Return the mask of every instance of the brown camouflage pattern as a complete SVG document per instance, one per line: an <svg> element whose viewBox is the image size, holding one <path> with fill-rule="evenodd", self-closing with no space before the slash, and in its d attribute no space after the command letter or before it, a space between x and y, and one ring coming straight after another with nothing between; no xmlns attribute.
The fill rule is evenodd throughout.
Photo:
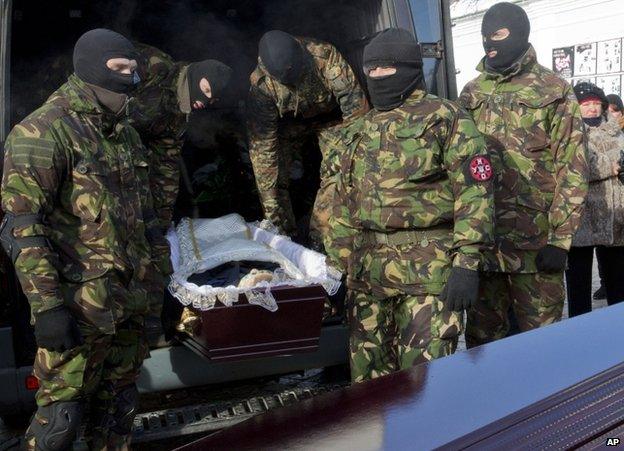
<svg viewBox="0 0 624 451"><path fill-rule="evenodd" d="M536 273L518 273L510 274L490 272L482 275L481 281L479 302L467 313L466 336L466 343L468 348L474 347L506 337L510 328L510 324L508 316L509 308L513 309L520 331L524 332L548 325L561 320L563 310L565 294L563 282L563 272L554 274Z"/></svg>
<svg viewBox="0 0 624 451"><path fill-rule="evenodd" d="M172 219L173 211L179 188L180 176L180 158L184 132L186 128L187 116L180 109L177 92L179 83L183 77L189 63L174 62L172 57L158 49L141 43L134 43L138 53L138 72L141 79L140 87L133 93L134 97L130 108L130 123L139 133L143 142L149 151L149 160L151 172L150 183L156 212L164 230L168 229Z"/></svg>
<svg viewBox="0 0 624 451"><path fill-rule="evenodd" d="M23 289L30 302L33 315L64 303L79 308L71 298L65 298L63 292L71 291L71 287L116 273L125 286L143 281L159 259L158 248L164 245L158 238L148 239L146 233L158 225L153 210L147 182L148 170L146 152L134 130L110 115L103 114L91 96L89 89L74 75L46 103L14 128L6 140L2 192L2 206L4 211L20 214L38 213L44 216L43 224L21 227L13 231L16 237L43 236L50 242L50 247L32 247L24 249L14 264ZM105 289L86 297L80 308L84 319L105 330L113 331L116 322L123 321L127 316L145 311L144 299L124 303L121 307L114 306Z"/></svg>
<svg viewBox="0 0 624 451"><path fill-rule="evenodd" d="M279 130L285 119L293 118L298 121L317 122L314 128L321 129L319 118L325 115L329 116L339 108L344 119L350 119L367 111L368 105L365 95L358 83L352 69L334 46L307 38L297 38L312 57L313 66L307 69L299 86L293 88L283 85L269 75L259 59L258 65L250 77L251 87L248 104L250 152L259 193L263 205L265 217L270 220L285 233L292 235L296 227L292 204L287 188L282 185L289 182L284 172L288 170L284 163L280 162L290 150L288 144L284 145L279 142Z"/></svg>
<svg viewBox="0 0 624 451"><path fill-rule="evenodd" d="M350 344L351 378L352 382L359 382L389 374L434 359L453 354L457 347L458 337L462 331L462 314L445 310L442 302L436 295L427 295L423 296L399 294L393 297L381 299L362 292L350 291L348 300L351 307L349 322L351 331Z"/></svg>
<svg viewBox="0 0 624 451"><path fill-rule="evenodd" d="M47 246L35 245L22 249L14 265L23 290L30 303L34 321L37 313L62 305L68 306L77 319L85 344L61 354L38 349L34 371L41 383L35 399L40 406L59 401L105 399L104 393L114 393L117 387L133 383L147 351L143 335L143 316L148 310L148 288L152 276L159 273L158 264L162 259L162 234L152 232L160 229L152 204L147 154L136 131L128 125L126 119L103 112L89 87L74 75L43 105L13 128L6 141L1 192L3 210L17 215L37 213L43 216L41 223L14 229L15 238L39 236L47 238Z"/></svg>
<svg viewBox="0 0 624 451"><path fill-rule="evenodd" d="M578 226L587 187L587 166L583 142L583 127L579 107L570 85L552 72L537 63L535 52L532 46L523 57L506 76L487 72L482 61L477 68L482 74L463 88L459 101L471 114L480 131L486 136L496 172L495 187L496 217L496 251L487 255L487 270L517 273L536 273L535 260L538 250L548 244L568 250L574 233Z"/></svg>
<svg viewBox="0 0 624 451"><path fill-rule="evenodd" d="M116 335L104 334L82 322L80 328L86 343L71 350L61 353L39 349L34 364L34 373L40 381L40 388L36 396L37 405L43 406L60 401L88 400L90 404L90 416L85 416L83 420L87 425L85 439L90 449L119 449L115 445L127 443L127 437L118 436L105 428L99 419L106 413L112 414L111 401L118 391L129 385L133 384L138 376L142 363L149 353L149 348L143 332L143 318L133 317L120 325ZM35 438L26 431L27 449L36 450Z"/></svg>
<svg viewBox="0 0 624 451"><path fill-rule="evenodd" d="M352 363L355 379L379 375L397 368L396 363L387 368L385 354L395 356L400 354L398 343L426 337L425 329L433 336L435 327L446 330L444 343L454 343L453 335L461 332L461 318L442 309L437 297L446 283L452 266L475 270L481 267L481 252L493 243L493 187L490 179L478 181L472 176L471 163L477 159L487 159L485 142L469 115L455 104L417 90L399 108L384 112L373 110L355 121L343 131L339 149L340 163L334 178L336 184L333 213L329 220L330 229L325 241L325 248L332 263L346 274L349 298L366 299L367 307L355 310L354 317L365 324L352 340ZM409 351L416 362L453 352L454 348L433 340L428 351ZM410 326L399 331L383 326L393 315ZM393 308L407 302L413 310L412 316ZM406 330L421 330L413 336L403 336ZM385 343L378 351L371 343ZM422 305L424 314L423 319L417 314ZM431 304L439 313L431 314ZM387 343L393 343L391 353L387 348ZM386 240L398 239L393 243Z"/></svg>

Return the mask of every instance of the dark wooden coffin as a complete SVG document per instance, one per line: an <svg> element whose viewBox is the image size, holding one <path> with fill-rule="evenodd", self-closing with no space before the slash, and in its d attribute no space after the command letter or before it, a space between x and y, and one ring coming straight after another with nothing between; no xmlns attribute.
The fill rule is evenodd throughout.
<svg viewBox="0 0 624 451"><path fill-rule="evenodd" d="M228 308L219 303L212 309L201 313L201 326L195 330L195 336L186 338L183 343L201 355L215 361L227 361L316 351L318 349L323 309L326 293L320 284L306 287L278 287L271 290L278 304L278 311L271 312L260 306L249 304L245 296L241 294L239 302Z"/></svg>
<svg viewBox="0 0 624 451"><path fill-rule="evenodd" d="M607 440L619 438L624 444L624 303L537 330L512 337L391 375L304 401L296 405L271 411L184 447L188 450L211 449L332 449L383 450L473 449L483 450L593 449L606 446Z"/></svg>

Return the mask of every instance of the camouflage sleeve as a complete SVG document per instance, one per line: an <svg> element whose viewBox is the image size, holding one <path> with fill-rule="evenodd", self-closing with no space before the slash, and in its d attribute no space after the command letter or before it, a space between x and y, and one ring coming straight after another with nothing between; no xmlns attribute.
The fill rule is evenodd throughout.
<svg viewBox="0 0 624 451"><path fill-rule="evenodd" d="M345 201L345 191L339 180L337 180L332 214L329 218L328 223L328 230L324 237L324 244L329 264L337 269L345 275L348 269L348 264L353 248L354 237L358 234L358 231L353 225L350 220L351 216Z"/></svg>
<svg viewBox="0 0 624 451"><path fill-rule="evenodd" d="M5 145L4 165L1 192L3 211L14 215L37 214L43 217L51 212L61 184L66 159L47 127L30 124L16 126L11 133ZM33 315L56 307L64 303L59 290L58 255L50 246L33 245L32 239L30 244L23 248L13 263L23 291L29 301ZM15 228L13 232L14 238L48 237L50 232L43 222Z"/></svg>
<svg viewBox="0 0 624 451"><path fill-rule="evenodd" d="M268 219L284 233L291 235L296 231L295 219L290 198L287 187L288 177L280 166L280 161L278 141L278 111L271 99L264 94L256 87L252 86L249 97L248 108L249 151L258 190L266 219Z"/></svg>
<svg viewBox="0 0 624 451"><path fill-rule="evenodd" d="M579 107L571 88L569 87L564 101L558 104L551 123L550 135L552 153L554 157L556 184L554 196L549 212L549 220L550 228L548 244L569 250L572 241L572 237L579 225L584 201L588 187L588 170L583 139L583 126Z"/></svg>
<svg viewBox="0 0 624 451"><path fill-rule="evenodd" d="M150 252L152 261L162 275L170 275L173 271L170 259L170 251L168 243L164 235L170 226L168 221L165 226L155 207L154 193L152 183L155 178L151 171L158 168L151 164L150 160L153 155L141 145L139 136L135 133L131 138L134 142L132 147L137 149L139 148L143 149L143 155L138 155L139 151L135 151L137 160L145 162L146 169L145 173L138 173L137 176L142 178L139 181L139 186L142 187L141 196L141 204L146 233L146 237L150 245Z"/></svg>
<svg viewBox="0 0 624 451"><path fill-rule="evenodd" d="M340 106L344 118L347 119L364 114L369 110L369 106L366 96L349 64L335 47L331 46L331 50L328 63L325 68L325 75L329 83L330 88Z"/></svg>
<svg viewBox="0 0 624 451"><path fill-rule="evenodd" d="M486 143L469 114L460 108L457 112L451 127L451 135L447 137L444 156L444 164L447 169L454 197L454 223L453 266L477 271L480 267L483 250L491 247L494 240L493 227L494 204L493 189L493 171L487 152Z"/></svg>
<svg viewBox="0 0 624 451"><path fill-rule="evenodd" d="M172 222L173 212L178 193L180 180L180 163L182 140L172 136L160 136L149 140L146 144L149 151L149 159L150 171L149 184L153 198L153 206L160 223L162 229L167 230Z"/></svg>

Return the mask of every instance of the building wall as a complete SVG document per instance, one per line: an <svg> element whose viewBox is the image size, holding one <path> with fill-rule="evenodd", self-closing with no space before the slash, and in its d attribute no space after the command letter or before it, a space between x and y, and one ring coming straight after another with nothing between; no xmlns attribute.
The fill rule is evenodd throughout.
<svg viewBox="0 0 624 451"><path fill-rule="evenodd" d="M513 2L525 9L531 21L531 33L530 40L537 52L539 62L552 70L552 53L553 49L624 37L624 0L517 0ZM500 2L495 0L457 0L450 9L453 23L453 38L458 90L460 91L466 83L478 75L475 67L484 54L480 29L483 15L489 6ZM624 70L620 66L617 75L624 74ZM596 82L596 75L586 77Z"/></svg>

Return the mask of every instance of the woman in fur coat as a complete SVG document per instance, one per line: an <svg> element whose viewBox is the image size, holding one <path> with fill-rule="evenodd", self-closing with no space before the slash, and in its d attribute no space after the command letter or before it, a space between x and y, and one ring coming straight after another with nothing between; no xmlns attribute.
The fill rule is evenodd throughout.
<svg viewBox="0 0 624 451"><path fill-rule="evenodd" d="M620 167L624 145L624 137L617 120L607 115L608 101L601 89L590 83L580 83L575 86L574 90L580 105L584 123L587 143L587 155L589 167L589 189L580 225L573 239L566 273L569 316L574 316L591 311L592 268L594 251L601 262L608 305L624 300L624 210L624 186L617 176L624 168Z"/></svg>

